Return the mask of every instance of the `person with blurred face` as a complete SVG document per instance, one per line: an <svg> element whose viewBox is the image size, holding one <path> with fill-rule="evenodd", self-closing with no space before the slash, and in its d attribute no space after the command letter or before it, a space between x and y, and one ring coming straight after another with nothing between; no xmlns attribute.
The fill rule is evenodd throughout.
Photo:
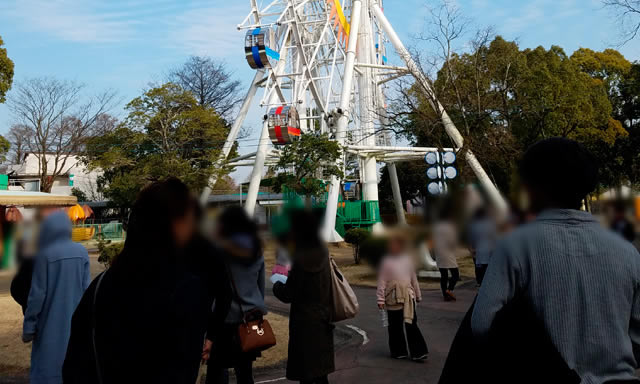
<svg viewBox="0 0 640 384"><path fill-rule="evenodd" d="M490 216L485 207L480 207L475 212L469 226L469 245L475 265L476 279L478 286L482 285L483 280L491 260L495 246L497 235L497 230L495 222Z"/></svg>
<svg viewBox="0 0 640 384"><path fill-rule="evenodd" d="M333 302L329 256L328 250L320 235L320 216L311 211L297 211L291 215L291 228L288 241L293 264L286 281L275 281L273 288L274 295L283 302L291 304L289 323L289 339L286 375L287 379L305 384L327 384L329 374L335 370L334 355L334 327L331 317Z"/></svg>
<svg viewBox="0 0 640 384"><path fill-rule="evenodd" d="M635 227L632 221L628 219L626 214L627 208L623 201L618 201L612 204L613 212L613 219L610 226L611 230L618 234L623 238L632 243L635 241L636 235Z"/></svg>
<svg viewBox="0 0 640 384"><path fill-rule="evenodd" d="M194 383L198 374L204 333L210 311L206 285L184 262L184 253L196 232L195 201L186 185L176 178L170 178L165 181L152 183L141 191L131 210L124 247L109 269L96 278L85 293L73 316L70 340L63 371L64 383L92 384L127 383Z"/></svg>
<svg viewBox="0 0 640 384"><path fill-rule="evenodd" d="M515 305L531 313L525 320L538 322L568 368L577 375L582 383L638 382L635 374L640 358L640 256L633 246L602 226L591 214L580 210L582 200L597 186L597 166L592 155L576 142L561 137L540 141L527 150L520 165L520 172L535 220L515 230L500 242L496 247L477 298L471 319L472 332L477 341L483 345L491 345L494 335L506 327L518 328L513 321L498 321L502 314ZM531 343L513 343L535 331L529 326L513 338L509 354L526 360L522 364L531 364L531 370L541 369L534 360L545 357L547 352L528 358L522 353L533 348ZM512 377L512 382L520 382L519 378Z"/></svg>
<svg viewBox="0 0 640 384"><path fill-rule="evenodd" d="M409 241L405 233L398 230L391 232L388 241L388 252L382 261L378 275L377 296L377 302L379 309L388 311L388 332L390 353L392 358L401 359L411 359L415 361L424 361L428 355L427 345L417 323L417 303L422 300L420 286L417 279L416 270L413 258L408 251Z"/></svg>
<svg viewBox="0 0 640 384"><path fill-rule="evenodd" d="M10 289L11 295L14 299L22 308L23 314L26 312L27 302L31 286L34 264L35 249L37 241L37 225L49 216L62 210L58 207L53 207L45 206L40 208L37 213L36 222L23 222L22 224L26 226L25 230L18 242L16 255L18 266L18 271L12 280Z"/></svg>
<svg viewBox="0 0 640 384"><path fill-rule="evenodd" d="M90 281L89 257L86 248L71 241L72 224L65 212L57 211L44 219L39 232L38 251L34 259L33 273L28 296L23 327L23 342L33 341L31 359L30 382L36 384L51 384L62 383L62 367L70 333L72 315Z"/></svg>
<svg viewBox="0 0 640 384"><path fill-rule="evenodd" d="M459 278L459 270L456 255L458 247L458 234L456 226L452 219L451 207L447 206L441 209L438 220L434 226L433 233L435 260L441 275L440 283L444 301L456 301L456 297L454 291Z"/></svg>
<svg viewBox="0 0 640 384"><path fill-rule="evenodd" d="M217 230L215 241L225 263L226 280L231 287L231 298L226 315L210 325L202 357L208 359L207 384L227 384L229 380L228 374L229 368L234 368L237 384L254 384L252 363L261 356L260 352L243 352L238 334L238 327L245 321L252 321L260 319L267 313L264 300L265 294L265 264L257 226L242 207L234 206L224 210L217 220Z"/></svg>

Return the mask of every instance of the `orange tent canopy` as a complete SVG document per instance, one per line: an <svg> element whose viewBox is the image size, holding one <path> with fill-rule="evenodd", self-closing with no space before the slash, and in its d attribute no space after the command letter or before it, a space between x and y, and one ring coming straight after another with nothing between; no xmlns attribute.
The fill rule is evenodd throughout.
<svg viewBox="0 0 640 384"><path fill-rule="evenodd" d="M85 213L83 209L80 205L77 204L69 208L67 212L68 216L72 222L77 222L77 221L85 219Z"/></svg>
<svg viewBox="0 0 640 384"><path fill-rule="evenodd" d="M23 217L20 211L15 207L8 207L5 213L5 217L8 222L19 222L23 220Z"/></svg>
<svg viewBox="0 0 640 384"><path fill-rule="evenodd" d="M82 207L84 214L85 219L94 216L94 213L91 207L85 204Z"/></svg>

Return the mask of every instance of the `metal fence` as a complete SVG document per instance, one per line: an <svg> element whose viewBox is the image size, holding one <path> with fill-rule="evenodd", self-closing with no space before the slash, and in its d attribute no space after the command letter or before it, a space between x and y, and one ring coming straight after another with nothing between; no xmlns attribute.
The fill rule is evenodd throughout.
<svg viewBox="0 0 640 384"><path fill-rule="evenodd" d="M124 240L125 236L125 233L121 222L111 222L109 223L93 224L84 224L74 225L72 231L72 240L78 242L83 241L96 240L100 238L111 240Z"/></svg>

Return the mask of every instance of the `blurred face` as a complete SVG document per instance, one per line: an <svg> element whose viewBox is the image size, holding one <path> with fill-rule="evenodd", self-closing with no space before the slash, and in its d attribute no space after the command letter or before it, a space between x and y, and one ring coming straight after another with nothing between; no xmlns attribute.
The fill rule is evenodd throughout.
<svg viewBox="0 0 640 384"><path fill-rule="evenodd" d="M43 220L52 214L57 212L61 210L60 208L56 207L44 207L40 208L37 214L39 220Z"/></svg>
<svg viewBox="0 0 640 384"><path fill-rule="evenodd" d="M195 213L193 209L189 209L184 216L174 220L172 225L173 233L176 244L180 247L184 247L192 238L195 233L196 229L196 222Z"/></svg>
<svg viewBox="0 0 640 384"><path fill-rule="evenodd" d="M401 254L405 251L406 247L406 243L404 239L398 237L394 237L389 240L389 253L393 255L397 255Z"/></svg>

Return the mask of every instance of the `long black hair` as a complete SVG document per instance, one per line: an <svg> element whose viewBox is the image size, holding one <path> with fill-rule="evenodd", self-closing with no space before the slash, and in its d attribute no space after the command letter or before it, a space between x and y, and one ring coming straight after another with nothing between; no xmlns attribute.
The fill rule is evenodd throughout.
<svg viewBox="0 0 640 384"><path fill-rule="evenodd" d="M126 241L122 252L114 261L112 269L120 278L145 282L155 279L164 279L176 264L177 248L172 230L172 223L177 219L185 216L191 210L195 209L196 203L187 186L177 178L170 178L163 181L153 183L141 190L132 208L129 220Z"/></svg>

